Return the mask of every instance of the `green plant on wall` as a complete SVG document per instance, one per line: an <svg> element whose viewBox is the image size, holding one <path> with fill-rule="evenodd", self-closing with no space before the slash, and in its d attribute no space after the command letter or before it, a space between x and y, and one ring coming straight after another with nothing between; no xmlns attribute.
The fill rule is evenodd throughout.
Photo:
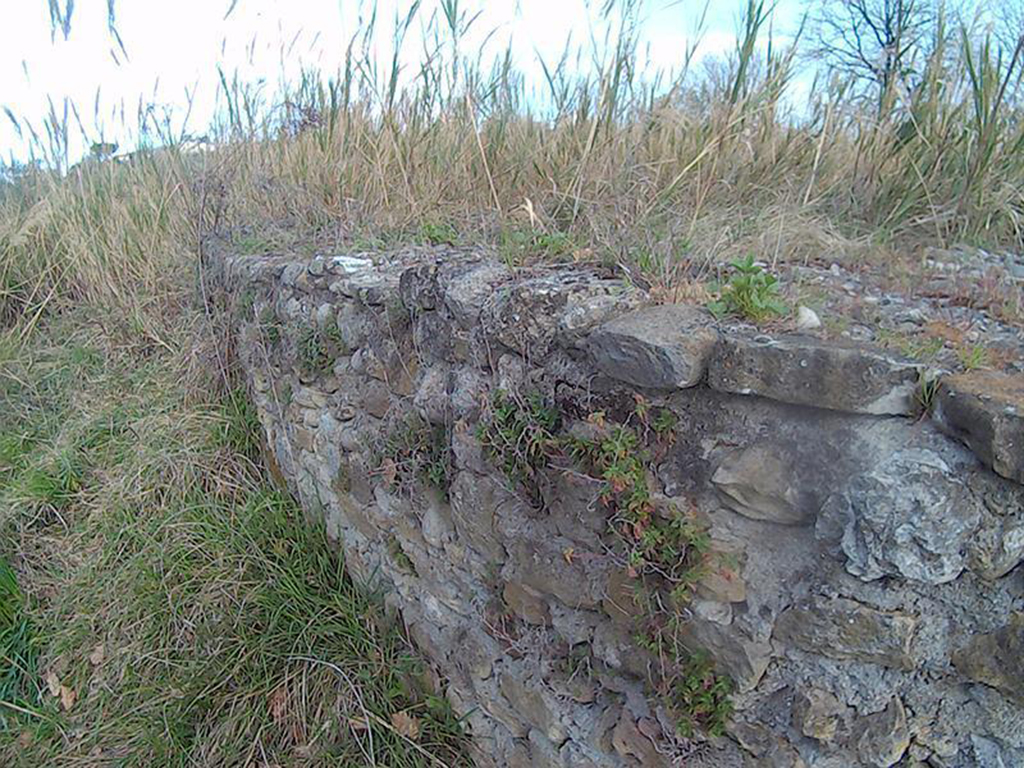
<svg viewBox="0 0 1024 768"><path fill-rule="evenodd" d="M755 263L752 255L748 255L746 259L731 262L733 273L726 283L713 287L719 294L719 298L707 305L709 310L718 318L732 315L737 316L760 323L773 317L787 315L790 309L778 295L778 279Z"/></svg>
<svg viewBox="0 0 1024 768"><path fill-rule="evenodd" d="M259 329L262 336L270 346L272 348L276 348L282 339L282 333L281 324L273 310L269 307L264 307L259 316Z"/></svg>
<svg viewBox="0 0 1024 768"><path fill-rule="evenodd" d="M381 450L378 471L389 480L391 485L404 491L411 491L417 480L423 481L440 492L447 499L453 477L453 458L451 448L451 431L447 426L430 424L417 415L413 414L395 425L390 431Z"/></svg>
<svg viewBox="0 0 1024 768"><path fill-rule="evenodd" d="M712 661L706 652L698 651L684 656L678 663L678 673L673 683L669 697L673 710L678 713L677 730L684 737L691 737L696 729L701 729L715 737L724 735L726 724L733 711L732 698L733 685L730 679L717 673Z"/></svg>
<svg viewBox="0 0 1024 768"><path fill-rule="evenodd" d="M523 485L535 499L539 495L535 481L537 471L548 463L550 451L555 444L555 435L560 426L561 419L557 410L536 392L521 397L498 389L492 399L489 420L480 422L477 435L490 459L499 465L510 482Z"/></svg>
<svg viewBox="0 0 1024 768"><path fill-rule="evenodd" d="M427 244L432 245L457 245L459 238L458 233L454 226L447 222L426 221L421 224L419 235L420 239Z"/></svg>
<svg viewBox="0 0 1024 768"><path fill-rule="evenodd" d="M335 324L331 324L330 328L324 329L313 326L308 326L300 333L297 343L297 350L300 366L305 373L313 375L318 374L325 374L330 372L336 357L347 354L348 350L340 331Z"/></svg>
<svg viewBox="0 0 1024 768"><path fill-rule="evenodd" d="M499 241L499 252L507 265L514 267L529 263L539 258L551 260L561 260L573 253L578 247L571 235L560 231L542 232L531 229L517 228L506 228L501 231Z"/></svg>
<svg viewBox="0 0 1024 768"><path fill-rule="evenodd" d="M696 729L720 736L732 711L730 678L717 673L710 658L698 649L690 650L679 639L682 622L697 583L708 573L711 543L707 527L673 505L656 505L649 484L650 452L635 429L607 421L605 412L590 413L587 429L575 434L561 434L562 416L538 392L519 397L498 391L492 402L489 418L481 423L477 433L488 455L511 480L536 493L536 476L559 455L567 455L580 471L601 481L600 499L609 512L609 529L617 542L614 548L623 554L627 572L635 584L635 641L663 661L652 685L677 717L679 734L690 737ZM669 408L652 409L646 400L638 400L633 415L645 432L665 445L671 444L677 419Z"/></svg>

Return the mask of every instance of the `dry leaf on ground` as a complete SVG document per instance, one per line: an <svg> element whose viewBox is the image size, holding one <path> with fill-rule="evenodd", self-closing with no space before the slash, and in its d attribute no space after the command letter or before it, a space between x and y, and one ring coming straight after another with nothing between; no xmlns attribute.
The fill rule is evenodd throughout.
<svg viewBox="0 0 1024 768"><path fill-rule="evenodd" d="M404 711L391 714L391 722L396 731L401 735L413 740L417 740L420 732L420 721L415 717Z"/></svg>
<svg viewBox="0 0 1024 768"><path fill-rule="evenodd" d="M45 675L45 681L50 694L55 697L60 695L61 689L61 683L55 672L51 670Z"/></svg>
<svg viewBox="0 0 1024 768"><path fill-rule="evenodd" d="M287 712L288 695L286 686L282 684L272 692L269 698L269 705L271 714L273 719L276 724L281 724L285 719Z"/></svg>
<svg viewBox="0 0 1024 768"><path fill-rule="evenodd" d="M98 666L102 664L105 659L105 647L103 643L97 645L89 656L90 663L94 666Z"/></svg>
<svg viewBox="0 0 1024 768"><path fill-rule="evenodd" d="M385 458L381 465L381 471L386 484L389 485L393 485L397 477L397 466L393 460L389 458Z"/></svg>

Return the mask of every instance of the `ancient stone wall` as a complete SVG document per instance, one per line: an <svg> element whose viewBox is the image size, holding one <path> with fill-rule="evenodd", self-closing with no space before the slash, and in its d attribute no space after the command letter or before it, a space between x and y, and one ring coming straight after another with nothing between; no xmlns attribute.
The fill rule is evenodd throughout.
<svg viewBox="0 0 1024 768"><path fill-rule="evenodd" d="M266 434L269 465L313 515L321 515L355 579L382 587L439 673L446 695L471 728L479 766L1024 766L1024 567L1024 431L1021 384L998 374L964 375L935 385L913 364L874 350L717 324L698 307L662 305L609 270L583 266L512 270L480 253L434 250L336 256L240 256L220 247L206 265L231 317L233 341Z"/></svg>

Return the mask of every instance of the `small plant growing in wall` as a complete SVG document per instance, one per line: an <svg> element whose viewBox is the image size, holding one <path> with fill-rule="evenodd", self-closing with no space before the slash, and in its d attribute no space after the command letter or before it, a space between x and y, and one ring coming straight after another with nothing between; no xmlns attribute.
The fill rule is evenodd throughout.
<svg viewBox="0 0 1024 768"><path fill-rule="evenodd" d="M260 333L270 347L275 348L279 345L282 338L281 324L273 310L269 307L266 307L260 312L258 320Z"/></svg>
<svg viewBox="0 0 1024 768"><path fill-rule="evenodd" d="M426 221L420 225L420 239L424 242L430 245L457 245L459 238L458 232L452 224L445 222Z"/></svg>
<svg viewBox="0 0 1024 768"><path fill-rule="evenodd" d="M237 303L237 309L239 316L243 319L248 318L252 313L253 308L255 304L256 295L254 290L250 287L245 289L238 298Z"/></svg>
<svg viewBox="0 0 1024 768"><path fill-rule="evenodd" d="M748 255L746 259L730 262L733 272L728 281L721 285L714 286L720 297L706 306L716 317L737 316L756 322L762 322L771 318L788 314L789 309L778 295L778 279L755 263L752 255Z"/></svg>
<svg viewBox="0 0 1024 768"><path fill-rule="evenodd" d="M405 552L396 536L392 535L388 536L387 545L388 553L400 571L408 575L414 576L418 575L414 564L410 557Z"/></svg>
<svg viewBox="0 0 1024 768"><path fill-rule="evenodd" d="M560 231L544 232L526 228L513 228L502 230L499 241L499 251L506 263L512 267L521 266L542 259L563 259L577 250L577 245L571 235Z"/></svg>
<svg viewBox="0 0 1024 768"><path fill-rule="evenodd" d="M297 347L298 351L299 361L303 371L312 375L329 373L336 357L347 354L348 350L336 324L327 329L322 329L312 326L306 327L299 336Z"/></svg>
<svg viewBox="0 0 1024 768"><path fill-rule="evenodd" d="M525 396L518 396L499 390L492 397L490 420L481 422L476 433L490 459L499 465L510 482L523 485L535 497L540 494L536 491L535 477L537 471L547 464L561 420L557 409L545 402L543 396L535 392Z"/></svg>
<svg viewBox="0 0 1024 768"><path fill-rule="evenodd" d="M717 674L713 663L705 652L697 652L689 655L679 663L678 675L672 686L670 698L673 708L679 715L676 726L680 735L689 738L698 728L715 737L724 735L726 724L733 711L731 696L733 686L730 678Z"/></svg>
<svg viewBox="0 0 1024 768"><path fill-rule="evenodd" d="M386 438L378 470L392 486L407 492L413 488L417 479L440 491L447 500L453 477L453 458L451 448L451 430L444 425L432 425L414 414L395 425Z"/></svg>
<svg viewBox="0 0 1024 768"><path fill-rule="evenodd" d="M571 454L584 469L605 481L602 498L612 511L611 523L627 552L628 573L636 580L635 600L640 609L637 619L637 643L668 663L663 664L662 694L677 714L679 734L688 737L698 728L712 735L721 735L731 711L731 680L717 673L706 654L692 654L677 639L682 614L691 600L694 587L707 572L711 541L707 529L691 514L685 514L674 506L656 511L647 482L648 458L635 433L624 425L605 426L603 413L591 415L591 421L602 428L603 436L588 440L569 437L567 444ZM653 419L663 428L655 430L661 440L675 427L675 416L665 408ZM641 414L643 422L650 413Z"/></svg>
<svg viewBox="0 0 1024 768"><path fill-rule="evenodd" d="M941 379L935 370L924 369L920 372L913 395L913 401L914 411L919 418L923 418L932 412L941 386Z"/></svg>

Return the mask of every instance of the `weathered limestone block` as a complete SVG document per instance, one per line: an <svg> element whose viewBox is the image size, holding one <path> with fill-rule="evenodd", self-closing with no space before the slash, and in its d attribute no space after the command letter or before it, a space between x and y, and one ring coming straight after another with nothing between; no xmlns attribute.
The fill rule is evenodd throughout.
<svg viewBox="0 0 1024 768"><path fill-rule="evenodd" d="M785 446L772 441L763 441L731 454L724 459L712 477L712 482L720 492L726 506L736 512L752 519L791 525L799 525L813 523L820 505L817 488L809 488L801 484L794 466L795 460Z"/></svg>
<svg viewBox="0 0 1024 768"><path fill-rule="evenodd" d="M1008 515L1000 517L985 513L978 531L968 545L971 568L988 580L995 580L1005 576L1024 560L1024 519L1019 515Z"/></svg>
<svg viewBox="0 0 1024 768"><path fill-rule="evenodd" d="M488 397L488 378L474 368L458 368L455 373L449 402L451 411L451 418L457 420L476 420L487 403Z"/></svg>
<svg viewBox="0 0 1024 768"><path fill-rule="evenodd" d="M426 364L431 364L452 359L453 340L450 321L435 312L422 312L414 319L412 339L416 355L420 359Z"/></svg>
<svg viewBox="0 0 1024 768"><path fill-rule="evenodd" d="M974 371L944 378L941 383L933 411L933 418L944 431L968 445L982 461L1000 475L1020 483L1024 483L1024 376L1007 374L991 371Z"/></svg>
<svg viewBox="0 0 1024 768"><path fill-rule="evenodd" d="M542 541L517 540L508 544L509 560L506 569L507 578L514 579L542 594L555 596L566 607L592 609L600 606L603 594L604 574L608 568L592 561L567 557L566 552L572 544L566 539L548 538Z"/></svg>
<svg viewBox="0 0 1024 768"><path fill-rule="evenodd" d="M594 655L614 669L627 672L642 680L650 678L651 671L658 668L657 659L650 653L636 646L632 636L632 630L624 625L605 622L595 626L592 641L592 647Z"/></svg>
<svg viewBox="0 0 1024 768"><path fill-rule="evenodd" d="M362 396L359 405L365 413L382 420L388 413L391 407L391 391L382 381L374 380L365 383L362 389Z"/></svg>
<svg viewBox="0 0 1024 768"><path fill-rule="evenodd" d="M612 743L615 751L624 758L630 758L637 761L640 766L668 766L667 762L663 756L659 754L654 741L650 736L643 733L638 726L637 719L624 707L613 732Z"/></svg>
<svg viewBox="0 0 1024 768"><path fill-rule="evenodd" d="M500 509L521 503L490 478L463 471L457 473L449 490L453 520L458 536L488 560L498 563L504 562L506 554L495 527L495 519Z"/></svg>
<svg viewBox="0 0 1024 768"><path fill-rule="evenodd" d="M484 333L509 348L532 359L539 359L548 353L558 338L570 344L581 338L593 327L624 311L636 308L645 300L642 292L620 279L601 276L594 272L581 271L574 273L558 272L521 280L501 288L485 302L480 320Z"/></svg>
<svg viewBox="0 0 1024 768"><path fill-rule="evenodd" d="M747 753L750 759L745 760L743 764L755 768L806 768L806 765L793 745L764 726L742 722L734 722L729 727L729 732Z"/></svg>
<svg viewBox="0 0 1024 768"><path fill-rule="evenodd" d="M912 412L914 394L921 367L910 361L892 356L880 350L817 340L801 336L779 337L723 335L709 363L708 381L711 388L725 392L766 397L782 402L856 413L883 415L903 415Z"/></svg>
<svg viewBox="0 0 1024 768"><path fill-rule="evenodd" d="M602 607L606 614L614 621L628 626L632 626L637 617L642 614L636 598L637 582L625 569L615 569L609 575L606 591L602 600Z"/></svg>
<svg viewBox="0 0 1024 768"><path fill-rule="evenodd" d="M815 653L839 660L852 660L909 670L914 668L911 645L917 623L914 617L902 613L878 611L853 600L841 598L817 598L807 603L789 608L780 615L774 628L773 639L780 647L794 646L808 653Z"/></svg>
<svg viewBox="0 0 1024 768"><path fill-rule="evenodd" d="M554 524L560 534L579 543L596 549L600 548L601 537L608 532L608 511L599 498L604 487L603 481L587 476L575 471L556 469L545 473L539 479L540 490L548 517Z"/></svg>
<svg viewBox="0 0 1024 768"><path fill-rule="evenodd" d="M404 306L413 312L422 311L431 311L437 309L442 297L442 292L439 282L440 263L436 261L429 261L404 270L401 274L399 280L399 295Z"/></svg>
<svg viewBox="0 0 1024 768"><path fill-rule="evenodd" d="M361 255L338 255L329 262L330 272L338 278L328 284L329 291L350 299L356 299L365 304L373 306L382 306L391 296L397 296L399 275L391 272L385 264L375 264L374 260Z"/></svg>
<svg viewBox="0 0 1024 768"><path fill-rule="evenodd" d="M435 365L425 370L420 380L418 388L414 396L413 403L420 415L429 423L436 425L443 425L451 421L451 399L449 393L450 374L446 365Z"/></svg>
<svg viewBox="0 0 1024 768"><path fill-rule="evenodd" d="M551 693L545 690L545 683L537 678L525 677L523 670L517 670L513 673L501 673L499 680L499 687L502 694L509 702L513 711L518 713L555 745L561 745L567 738L565 726L560 715L560 704Z"/></svg>
<svg viewBox="0 0 1024 768"><path fill-rule="evenodd" d="M1024 612L1015 612L1007 625L995 631L974 637L962 648L953 654L953 663L959 673L972 680L994 687L1019 702L1024 703L1024 631Z"/></svg>
<svg viewBox="0 0 1024 768"><path fill-rule="evenodd" d="M512 272L503 264L490 261L484 261L476 264L460 274L457 279L448 278L445 286L444 304L451 316L462 329L471 330L477 326L482 308L485 302L495 291L497 287L511 278Z"/></svg>
<svg viewBox="0 0 1024 768"><path fill-rule="evenodd" d="M745 555L741 552L720 551L715 549L708 566L697 585L697 595L712 600L729 603L741 603L746 600L747 592L746 582L742 576L742 565ZM727 562L722 562L722 557L726 558ZM733 562L737 563L734 568Z"/></svg>
<svg viewBox="0 0 1024 768"><path fill-rule="evenodd" d="M816 532L820 539L837 544L847 559L846 569L866 582L891 574L931 584L941 584L955 579L963 569L965 562L965 546L980 522L981 511L977 499L954 477L950 468L941 457L928 449L906 449L882 458L874 467L850 479L844 488L827 499L817 520Z"/></svg>
<svg viewBox="0 0 1024 768"><path fill-rule="evenodd" d="M702 379L712 350L718 338L718 333L705 313L694 307L683 305L663 305L637 310L607 322L590 334L586 344L597 368L607 376L636 386L660 389L685 388L694 386Z"/></svg>
<svg viewBox="0 0 1024 768"><path fill-rule="evenodd" d="M455 534L450 505L442 500L439 493L429 493L425 495L426 504L421 517L421 527L423 538L430 546L439 549L452 540Z"/></svg>

